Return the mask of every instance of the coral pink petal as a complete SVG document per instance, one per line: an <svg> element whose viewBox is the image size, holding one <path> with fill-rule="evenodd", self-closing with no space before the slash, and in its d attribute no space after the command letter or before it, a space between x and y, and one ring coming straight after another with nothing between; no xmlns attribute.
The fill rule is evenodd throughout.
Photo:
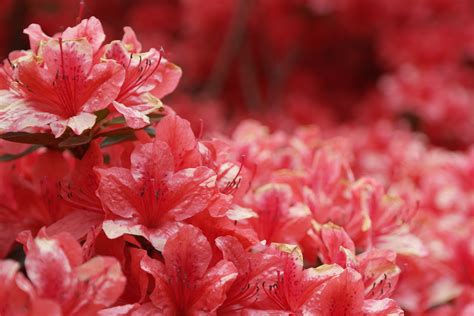
<svg viewBox="0 0 474 316"><path fill-rule="evenodd" d="M174 114L169 114L160 121L155 130L156 132L156 139L167 143L171 149L172 152L175 159L175 164L178 166L182 165L184 159L188 153L196 147L196 139L192 130L189 122Z"/></svg>
<svg viewBox="0 0 474 316"><path fill-rule="evenodd" d="M156 86L152 91L152 94L159 98L162 98L174 91L176 88L182 75L182 71L181 68L165 59L162 59L161 63L157 71L160 75L160 79Z"/></svg>
<svg viewBox="0 0 474 316"><path fill-rule="evenodd" d="M339 275L326 282L325 286L320 295L320 309L323 316L340 315L361 315L364 298L364 287L360 274L354 270L348 268Z"/></svg>
<svg viewBox="0 0 474 316"><path fill-rule="evenodd" d="M139 314L136 310L140 308L140 305L137 303L133 304L130 304L117 306L105 309L103 309L98 312L98 316L114 316L139 315L149 315L147 314Z"/></svg>
<svg viewBox="0 0 474 316"><path fill-rule="evenodd" d="M126 106L121 103L114 101L113 104L114 108L121 114L124 116L127 126L128 126L134 129L140 129L145 127L150 124L150 120L148 116L143 113L132 108Z"/></svg>
<svg viewBox="0 0 474 316"><path fill-rule="evenodd" d="M362 308L364 315L377 316L383 316L387 315L394 316L399 316L404 315L403 310L399 306L397 302L392 299L387 298L380 300L365 300Z"/></svg>
<svg viewBox="0 0 474 316"><path fill-rule="evenodd" d="M174 235L183 224L172 221L162 223L159 227L149 228L141 224L137 224L130 220L123 220L117 219L115 220L108 220L104 221L102 227L108 238L113 239L120 237L126 234L143 237L151 243L156 250L162 251L166 242L170 236Z"/></svg>
<svg viewBox="0 0 474 316"><path fill-rule="evenodd" d="M132 28L127 26L128 27L124 27L124 34L122 40L123 43L128 46L131 47L131 52L136 53L140 53L142 49L142 45L138 40L135 33Z"/></svg>
<svg viewBox="0 0 474 316"><path fill-rule="evenodd" d="M114 167L107 169L97 169L100 178L100 182L98 190L98 194L105 208L114 214L124 218L130 218L139 212L137 208L141 201L139 194L139 189L138 185L133 178L128 169Z"/></svg>
<svg viewBox="0 0 474 316"><path fill-rule="evenodd" d="M20 267L18 263L12 260L2 260L0 263L0 310L2 310L3 304L6 304L7 299L9 295L10 288L15 284L15 278L16 274Z"/></svg>
<svg viewBox="0 0 474 316"><path fill-rule="evenodd" d="M107 307L115 303L122 293L126 283L126 279L122 272L120 264L115 258L109 257L95 257L75 269L75 273L80 281L86 281L87 287L83 294L89 304L93 303L93 305Z"/></svg>
<svg viewBox="0 0 474 316"><path fill-rule="evenodd" d="M64 300L68 292L72 290L74 286L74 281L71 274L72 270L69 260L64 251L61 249L58 241L44 238L36 238L29 246L29 250L25 261L25 265L28 277L34 285L38 293L41 297L53 299L59 301Z"/></svg>
<svg viewBox="0 0 474 316"><path fill-rule="evenodd" d="M71 129L76 135L80 135L86 130L90 129L94 126L97 117L94 114L83 112L78 115L72 117L67 120L67 126L71 128Z"/></svg>
<svg viewBox="0 0 474 316"><path fill-rule="evenodd" d="M94 52L97 52L105 39L104 31L101 23L98 19L94 17L90 17L89 19L84 19L77 25L73 27L69 27L61 33L63 38L69 40L73 40L77 39L84 38L92 45Z"/></svg>
<svg viewBox="0 0 474 316"><path fill-rule="evenodd" d="M167 144L161 141L155 140L154 143L138 144L131 155L131 168L132 174L136 181L143 181L147 179L154 179L158 181L174 170L174 160L169 147Z"/></svg>
<svg viewBox="0 0 474 316"><path fill-rule="evenodd" d="M212 313L225 301L227 292L234 282L238 275L237 269L235 267L230 261L222 260L209 270L200 282L198 297L190 309L190 311L197 313Z"/></svg>
<svg viewBox="0 0 474 316"><path fill-rule="evenodd" d="M109 60L94 65L91 72L83 84L88 88L83 93L82 98L84 102L83 105L83 111L88 112L93 112L104 109L114 101L120 93L120 89L125 77L125 73L122 66L118 65L115 61Z"/></svg>
<svg viewBox="0 0 474 316"><path fill-rule="evenodd" d="M51 38L45 34L42 30L41 26L37 24L31 24L22 32L27 35L28 35L29 39L30 47L36 54L37 52L41 41L46 41Z"/></svg>
<svg viewBox="0 0 474 316"><path fill-rule="evenodd" d="M184 278L190 282L197 281L203 277L210 263L212 255L212 251L208 241L198 228L193 227L195 226L186 225L180 229L178 233L171 237L167 242L164 248L163 254L168 275L177 280Z"/></svg>
<svg viewBox="0 0 474 316"><path fill-rule="evenodd" d="M210 169L205 167L194 168L184 169L174 174L168 178L168 183L169 195L167 203L168 207L170 207L169 212L177 221L182 221L204 210L208 205L211 200L212 196L216 193L214 189L216 178L215 172Z"/></svg>
<svg viewBox="0 0 474 316"><path fill-rule="evenodd" d="M58 234L62 232L66 232L70 233L73 237L79 240L83 237L89 232L96 226L101 224L105 215L88 211L75 211L68 214L64 217L47 227L47 231L48 235L52 236Z"/></svg>
<svg viewBox="0 0 474 316"><path fill-rule="evenodd" d="M155 313L167 314L171 315L176 314L176 310L175 303L172 291L168 284L168 277L166 273L164 265L160 261L144 256L141 262L141 268L145 271L153 276L155 286L152 293L150 295L150 299L153 303Z"/></svg>
<svg viewBox="0 0 474 316"><path fill-rule="evenodd" d="M24 100L18 99L8 92L4 91L0 91L0 133L29 131L38 132L50 129L48 125L58 119L57 115L40 111L33 108Z"/></svg>
<svg viewBox="0 0 474 316"><path fill-rule="evenodd" d="M68 41L60 39L50 39L43 48L43 60L50 74L53 78L56 76L60 76L64 79L68 80L71 84L75 81L80 82L85 80L92 68L93 64L93 51L91 45L84 39L77 39Z"/></svg>
<svg viewBox="0 0 474 316"><path fill-rule="evenodd" d="M240 274L244 274L249 271L248 253L244 249L240 242L236 238L232 236L222 236L216 238L215 242L217 246L221 251L224 259L229 261L233 263L238 270Z"/></svg>

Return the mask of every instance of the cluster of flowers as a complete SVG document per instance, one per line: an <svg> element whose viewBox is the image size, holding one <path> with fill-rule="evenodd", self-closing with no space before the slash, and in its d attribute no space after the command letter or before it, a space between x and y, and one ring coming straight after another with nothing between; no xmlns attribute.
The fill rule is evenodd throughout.
<svg viewBox="0 0 474 316"><path fill-rule="evenodd" d="M321 130L314 126L300 127L289 133L279 130L274 132L257 121L245 120L230 135L205 139L194 133L189 122L161 103L160 99L175 89L182 72L154 49L144 52L132 29L126 27L123 39L104 44L105 37L100 21L90 18L50 38L35 24L24 30L30 40L31 50L12 52L3 64L0 95L0 166L0 314L5 315L104 315L208 314L229 315L401 315L405 312L417 315L469 315L474 311L472 233L474 229L474 151L454 153L429 146L425 139L382 122L370 129L352 126ZM328 9L332 6L316 0L314 6Z"/></svg>
<svg viewBox="0 0 474 316"><path fill-rule="evenodd" d="M474 141L473 83L473 43L474 8L471 0L414 0L408 5L402 1L382 0L226 0L210 3L203 7L200 0L132 1L110 0L106 2L86 1L86 12L104 18L107 31L116 37L121 28L114 13L121 12L121 22L134 27L147 47L163 44L187 74L173 104L178 113L193 113L196 105L207 113L225 111L234 115L272 111L291 117L299 123L319 122L356 117L371 122L374 116L382 116L390 120L407 120L428 135L432 142L457 148L464 148ZM0 8L0 37L11 30L10 25L18 20L40 22L47 30L56 31L73 19L79 0L24 0L26 11L19 17L14 13L23 9L13 0L6 0ZM210 103L194 100L196 95L212 99ZM19 43L4 36L6 40L0 43ZM319 115L307 115L310 110Z"/></svg>
<svg viewBox="0 0 474 316"><path fill-rule="evenodd" d="M474 310L474 293L473 289L474 275L473 263L474 259L474 184L473 180L474 164L474 147L464 152L456 152L429 146L424 138L404 131L396 130L386 122L381 122L372 128L367 129L357 128L347 129L341 132L352 146L354 155L352 166L356 175L370 175L391 189L389 191L402 197L408 204L417 205L417 213L410 224L414 229L414 234L421 240L424 247L425 255L417 257L399 257L402 274L395 298L407 310L420 314L430 310L429 315L470 315Z"/></svg>

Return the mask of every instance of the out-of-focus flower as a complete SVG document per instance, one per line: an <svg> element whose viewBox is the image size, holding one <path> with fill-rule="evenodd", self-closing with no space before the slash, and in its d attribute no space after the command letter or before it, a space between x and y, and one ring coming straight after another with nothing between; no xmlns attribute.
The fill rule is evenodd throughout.
<svg viewBox="0 0 474 316"><path fill-rule="evenodd" d="M46 311L52 315L78 315L96 313L103 308L112 305L122 293L125 283L125 279L121 271L119 262L113 258L107 257L95 257L84 263L82 256L82 250L79 244L69 234L60 234L49 238L43 231L35 239L29 238L27 245L27 256L25 262L25 266L27 277L18 271L19 266L9 261L1 261L1 273L6 273L5 280L1 285L2 301L2 311L9 315L15 315L21 310L32 315L37 315Z"/></svg>

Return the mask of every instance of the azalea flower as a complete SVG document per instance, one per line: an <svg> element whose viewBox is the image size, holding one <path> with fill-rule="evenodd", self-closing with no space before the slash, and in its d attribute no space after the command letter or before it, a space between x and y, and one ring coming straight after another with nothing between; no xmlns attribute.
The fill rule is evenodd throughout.
<svg viewBox="0 0 474 316"><path fill-rule="evenodd" d="M197 228L190 226L184 226L166 242L163 252L164 264L157 260L146 257L142 260L142 268L153 276L155 282L155 286L150 296L151 304L146 310L165 314L197 314L202 313L215 314L216 310L226 300L226 293L238 275L236 268L230 261L224 260L217 262L214 266L210 266L212 252L208 241Z"/></svg>
<svg viewBox="0 0 474 316"><path fill-rule="evenodd" d="M415 1L411 7L387 0L303 1L263 0L247 5L246 1L217 1L203 8L200 0L172 3L110 0L80 3L80 13L96 12L104 22L92 17L65 28L67 14L58 9L78 4L69 0L38 14L41 5L30 6L25 18L45 21L25 28L30 44L27 50L10 52L0 69L0 315L14 315L204 315L404 315L471 315L474 306L473 271L474 150L470 107L473 51L469 40L474 19L470 1ZM163 99L175 89L183 72L166 58L176 56L187 73L178 99ZM11 19L0 18L0 51L11 43L3 36L11 28ZM0 4L0 15L14 16L21 7L11 1ZM140 36L140 42L132 28L115 25L118 10ZM102 25L114 38L106 42ZM43 30L64 30L48 37ZM154 47L163 43L170 54Z"/></svg>
<svg viewBox="0 0 474 316"><path fill-rule="evenodd" d="M307 230L310 226L311 213L308 207L301 203L295 203L291 189L288 185L280 184L269 184L259 188L255 191L251 205L258 216L249 220L252 224L258 235L260 240L264 240L268 242L295 243L302 239Z"/></svg>
<svg viewBox="0 0 474 316"><path fill-rule="evenodd" d="M238 276L227 293L227 298L219 308L218 313L223 315L235 313L240 311L260 300L263 294L261 289L263 280L271 273L282 268L280 253L269 247L261 249L255 249L245 250L239 240L231 236L222 236L215 239L217 246L222 252L223 258L233 263L237 270Z"/></svg>
<svg viewBox="0 0 474 316"><path fill-rule="evenodd" d="M141 128L150 124L150 118L146 115L158 110L163 112L164 109L159 99L173 91L176 87L181 76L181 69L175 65L167 61L163 56L163 51L159 51L152 49L147 52L142 52L142 44L138 41L134 32L130 27L124 27L124 35L121 41L116 40L107 45L104 56L105 58L114 60L124 68L125 72L125 78L118 95L113 105L120 114L124 115L127 125L133 128Z"/></svg>
<svg viewBox="0 0 474 316"><path fill-rule="evenodd" d="M0 194L0 226L1 230L0 245L0 256L5 257L11 249L14 242L22 231L29 230L36 234L41 227L53 225L68 213L69 207L62 203L58 195L58 188L57 183L71 171L67 160L61 153L53 152L37 153L8 164L2 164L0 169L2 190ZM56 168L47 167L54 163ZM37 168L30 168L33 164Z"/></svg>
<svg viewBox="0 0 474 316"><path fill-rule="evenodd" d="M52 38L43 34L40 27L34 24L24 31L29 35L31 50L25 52L20 56L12 56L11 64L5 66L5 71L10 79L11 86L9 94L13 100L18 100L2 110L0 114L2 123L1 132L38 131L50 130L58 138L69 128L78 136L95 125L97 117L94 113L107 107L118 95L124 79L124 70L113 60L101 59L95 56L105 37L101 24L96 18L90 18ZM30 117L27 121L23 115Z"/></svg>
<svg viewBox="0 0 474 316"><path fill-rule="evenodd" d="M9 261L2 261L0 270L5 281L2 283L0 292L6 300L2 300L2 310L8 315L13 315L18 312L19 308L24 308L26 313L34 315L47 311L53 315L79 315L94 313L105 307L112 305L122 293L125 282L118 260L108 257L96 257L83 263L81 246L70 235L64 234L48 237L43 230L35 239L29 238L27 245L27 256L25 262L25 268L28 279L18 271L19 265Z"/></svg>
<svg viewBox="0 0 474 316"><path fill-rule="evenodd" d="M105 169L97 169L100 179L98 194L107 212L107 219L104 223L104 230L110 238L116 238L126 233L146 237L157 249L162 250L167 237L177 231L181 221L185 220L202 211L211 203L215 194L219 194L216 187L216 174L209 168L203 166L175 170L175 161L171 147L166 143L158 139L151 143L137 145L131 156L131 169L116 167ZM181 147L174 146L175 151Z"/></svg>

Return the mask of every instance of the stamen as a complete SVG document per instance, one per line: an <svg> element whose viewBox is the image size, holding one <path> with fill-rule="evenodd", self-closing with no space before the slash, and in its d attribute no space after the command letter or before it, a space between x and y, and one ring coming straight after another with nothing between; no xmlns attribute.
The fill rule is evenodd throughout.
<svg viewBox="0 0 474 316"><path fill-rule="evenodd" d="M137 91L140 87L144 85L148 80L157 70L161 63L163 55L160 50L159 57L155 65L152 68L153 62L149 57L143 60L141 55L138 55L139 61L135 68L131 69L130 68L133 58L133 54L130 54L129 64L125 67L126 71L126 77L123 85L119 95L117 99L119 103L124 100Z"/></svg>
<svg viewBox="0 0 474 316"><path fill-rule="evenodd" d="M76 17L76 22L78 25L81 21L83 17L84 10L85 4L85 0L80 0L79 9L79 13L77 19Z"/></svg>
<svg viewBox="0 0 474 316"><path fill-rule="evenodd" d="M58 184L58 197L62 199L66 203L70 205L75 207L79 207L84 210L98 212L103 212L100 200L96 196L93 192L87 192L87 187L85 192L81 187L73 193L71 183L68 184L67 188L64 188L60 181Z"/></svg>
<svg viewBox="0 0 474 316"><path fill-rule="evenodd" d="M228 182L222 191L222 193L227 194L231 194L235 193L238 189L242 180L241 176L240 178L241 173L245 160L245 156L242 156L238 172L237 173L232 180ZM222 176L224 176L229 172L231 168L228 168Z"/></svg>
<svg viewBox="0 0 474 316"><path fill-rule="evenodd" d="M203 135L204 128L204 124L203 119L199 119L200 123L200 127L199 132L197 139L201 139Z"/></svg>

